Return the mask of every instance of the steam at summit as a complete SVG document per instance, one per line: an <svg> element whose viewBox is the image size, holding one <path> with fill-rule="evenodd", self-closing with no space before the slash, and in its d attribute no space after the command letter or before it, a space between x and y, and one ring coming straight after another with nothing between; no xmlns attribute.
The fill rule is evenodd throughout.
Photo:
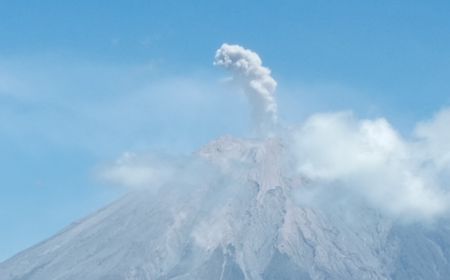
<svg viewBox="0 0 450 280"><path fill-rule="evenodd" d="M216 52L214 65L220 66L232 72L234 80L241 84L253 107L253 117L257 127L260 129L266 129L272 127L277 121L277 105L274 94L278 83L272 78L270 69L262 65L262 61L258 54L250 50L238 45L223 44Z"/></svg>

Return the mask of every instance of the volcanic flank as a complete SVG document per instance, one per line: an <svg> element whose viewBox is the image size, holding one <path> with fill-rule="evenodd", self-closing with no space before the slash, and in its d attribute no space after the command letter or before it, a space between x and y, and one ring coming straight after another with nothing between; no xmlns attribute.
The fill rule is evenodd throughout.
<svg viewBox="0 0 450 280"><path fill-rule="evenodd" d="M216 168L219 175L194 188L181 185L174 185L161 191L157 198L145 192L132 193L87 218L72 225L54 237L18 255L0 266L0 279L320 279L333 275L339 279L350 279L351 275L373 279L381 279L389 274L381 262L386 253L382 246L386 241L389 226L380 220L368 225L363 231L345 227L338 221L327 217L310 209L298 207L292 200L292 190L299 183L285 176L280 156L284 147L275 139L260 141L247 141L229 138L224 138L207 145L197 155Z"/></svg>
<svg viewBox="0 0 450 280"><path fill-rule="evenodd" d="M148 280L176 279L180 280L305 279L447 279L450 274L450 223L444 218L430 227L416 223L396 223L391 216L385 215L362 200L348 204L346 200L324 207L299 202L302 190L316 184L315 178L308 178L299 173L290 142L283 137L265 136L255 139L243 139L223 137L204 146L189 159L173 169L175 176L167 176L163 185L156 193L145 189L136 190L93 214L71 225L56 235L0 264L0 280L117 280L121 279ZM277 125L277 107L274 96L275 82L257 54L241 47L225 44L217 51L216 64L232 70L234 79L242 84L253 106L255 120L260 131Z"/></svg>

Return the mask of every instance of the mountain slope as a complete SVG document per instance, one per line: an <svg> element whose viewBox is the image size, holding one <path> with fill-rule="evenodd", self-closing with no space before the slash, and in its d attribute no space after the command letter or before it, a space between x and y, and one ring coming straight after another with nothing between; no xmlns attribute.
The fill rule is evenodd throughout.
<svg viewBox="0 0 450 280"><path fill-rule="evenodd" d="M296 200L297 190L307 184L306 180L295 177L285 149L278 139L256 141L222 138L207 145L196 154L207 167L190 170L192 178L201 177L199 181L182 176L160 190L157 195L148 191L136 191L72 225L53 237L13 257L0 265L0 280L52 280L75 279L98 280L133 279L139 280L152 279L369 279L447 279L450 274L450 227L442 225L432 229L415 225L396 225L376 212L362 205L338 205L326 208L300 206Z"/></svg>

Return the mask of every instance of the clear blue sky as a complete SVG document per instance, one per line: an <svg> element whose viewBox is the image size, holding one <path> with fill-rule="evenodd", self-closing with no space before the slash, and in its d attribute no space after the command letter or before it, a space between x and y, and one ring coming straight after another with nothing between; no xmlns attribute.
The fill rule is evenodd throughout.
<svg viewBox="0 0 450 280"><path fill-rule="evenodd" d="M230 89L219 81L227 75L212 66L214 51L224 42L240 44L258 52L279 83L280 114L286 122L295 123L315 111L352 110L362 117L386 116L400 131L407 134L415 122L428 117L450 103L450 1L170 1L94 1L0 0L0 155L0 261L51 235L69 223L91 212L120 195L122 190L108 186L96 179L95 171L98 166L115 158L125 151L157 150L188 153L221 134L243 135L248 122L245 102L237 98L229 100Z"/></svg>

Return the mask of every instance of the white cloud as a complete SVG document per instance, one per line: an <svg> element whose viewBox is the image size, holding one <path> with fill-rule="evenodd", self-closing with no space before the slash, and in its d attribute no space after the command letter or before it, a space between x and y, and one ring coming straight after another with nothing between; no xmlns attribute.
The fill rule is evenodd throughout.
<svg viewBox="0 0 450 280"><path fill-rule="evenodd" d="M434 218L448 211L449 197L444 186L439 178L440 174L437 169L426 165L426 158L417 155L427 155L431 160L439 162L435 167L440 167L444 160L440 157L448 152L449 144L441 139L446 139L448 132L442 129L445 124L441 113L437 118L418 126L417 133L422 138L407 141L400 136L385 119L365 120L357 119L352 113L346 112L342 113L320 114L313 115L295 131L293 151L298 161L298 172L303 176L309 178L314 186L315 195L328 191L333 187L344 189L347 194L361 196L374 207L394 217L416 220ZM303 193L304 197L310 197L311 194ZM440 147L434 143L441 143Z"/></svg>

